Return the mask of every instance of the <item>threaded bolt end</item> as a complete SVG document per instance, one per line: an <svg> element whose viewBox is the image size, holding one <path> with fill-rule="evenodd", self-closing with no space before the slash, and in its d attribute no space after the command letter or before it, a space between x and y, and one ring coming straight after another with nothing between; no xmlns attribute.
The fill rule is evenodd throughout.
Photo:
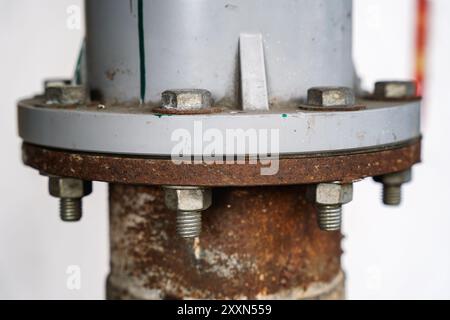
<svg viewBox="0 0 450 320"><path fill-rule="evenodd" d="M177 233L180 237L185 238L194 238L200 236L202 228L202 215L200 211L187 212L183 211L177 211L176 226Z"/></svg>
<svg viewBox="0 0 450 320"><path fill-rule="evenodd" d="M321 230L326 231L336 231L341 229L342 217L342 205L320 205L316 208L318 209L318 223Z"/></svg>
<svg viewBox="0 0 450 320"><path fill-rule="evenodd" d="M63 198L61 199L60 200L60 216L62 221L69 222L76 222L80 220L82 216L82 203L81 199L75 199Z"/></svg>
<svg viewBox="0 0 450 320"><path fill-rule="evenodd" d="M385 205L396 206L400 205L401 201L401 186L399 185L385 185L387 184L383 185L383 202Z"/></svg>

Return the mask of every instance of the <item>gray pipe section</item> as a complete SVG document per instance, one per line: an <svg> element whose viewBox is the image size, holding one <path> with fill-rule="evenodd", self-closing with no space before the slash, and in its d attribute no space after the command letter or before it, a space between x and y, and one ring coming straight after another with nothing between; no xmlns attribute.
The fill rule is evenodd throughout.
<svg viewBox="0 0 450 320"><path fill-rule="evenodd" d="M331 85L353 86L351 43L351 22L352 0L144 0L143 6L146 82L146 102L158 102L162 91L173 88L205 88L212 92L215 100L239 105L239 33L259 33L263 36L270 103L281 103L304 98L309 87ZM126 101L140 99L140 64L138 22L138 0L96 0L86 2L88 35L87 46L89 88L100 92L105 100Z"/></svg>

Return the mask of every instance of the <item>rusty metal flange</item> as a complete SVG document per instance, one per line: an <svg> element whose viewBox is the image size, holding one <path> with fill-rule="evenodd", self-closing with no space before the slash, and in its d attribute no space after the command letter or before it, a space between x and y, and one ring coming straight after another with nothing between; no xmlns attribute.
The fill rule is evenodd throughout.
<svg viewBox="0 0 450 320"><path fill-rule="evenodd" d="M287 157L279 159L279 172L275 175L261 175L262 164L185 164L177 165L169 159L161 159L115 155L84 153L45 148L25 143L23 145L23 162L27 165L45 173L59 176L79 178L86 180L128 184L167 185L226 186L249 186L309 184L330 181L337 181L350 182L372 176L376 176L408 169L416 163L420 162L421 142L417 139L406 144L374 150L370 150L351 153L342 153L307 155Z"/></svg>

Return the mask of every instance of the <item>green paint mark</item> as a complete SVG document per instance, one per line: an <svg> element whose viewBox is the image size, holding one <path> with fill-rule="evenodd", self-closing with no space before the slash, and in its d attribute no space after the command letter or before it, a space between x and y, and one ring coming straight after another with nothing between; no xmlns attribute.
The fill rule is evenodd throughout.
<svg viewBox="0 0 450 320"><path fill-rule="evenodd" d="M85 51L85 41L84 39L78 56L78 57L75 70L74 81L76 85L81 85L82 83L82 61Z"/></svg>
<svg viewBox="0 0 450 320"><path fill-rule="evenodd" d="M170 117L174 115L170 114L155 114L155 116L157 116L159 118L166 117Z"/></svg>
<svg viewBox="0 0 450 320"><path fill-rule="evenodd" d="M287 118L289 116L286 114L282 114L282 118Z"/></svg>
<svg viewBox="0 0 450 320"><path fill-rule="evenodd" d="M139 47L140 69L140 96L141 104L145 103L146 89L146 76L145 53L145 48L144 25L143 1L144 0L138 0L138 21L139 43Z"/></svg>

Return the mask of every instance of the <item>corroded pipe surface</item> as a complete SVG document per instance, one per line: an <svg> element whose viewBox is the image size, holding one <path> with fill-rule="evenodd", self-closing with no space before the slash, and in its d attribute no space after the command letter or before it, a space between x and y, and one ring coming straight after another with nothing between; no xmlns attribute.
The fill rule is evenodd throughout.
<svg viewBox="0 0 450 320"><path fill-rule="evenodd" d="M189 242L176 237L176 214L166 209L162 190L158 187L111 184L110 188L111 266L107 292L109 299L256 299L329 299L344 298L344 278L340 265L341 247L341 232L326 233L318 229L315 208L305 200L305 186L234 188L222 188L214 190L212 207L203 214L203 233L200 238Z"/></svg>

